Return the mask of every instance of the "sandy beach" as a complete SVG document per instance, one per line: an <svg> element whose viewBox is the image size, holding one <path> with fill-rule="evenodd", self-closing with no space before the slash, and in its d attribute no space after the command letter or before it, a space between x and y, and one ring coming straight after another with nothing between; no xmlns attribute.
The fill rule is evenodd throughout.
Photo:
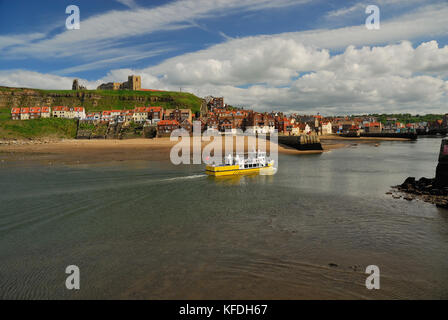
<svg viewBox="0 0 448 320"><path fill-rule="evenodd" d="M28 161L39 161L43 163L88 163L133 160L146 160L165 161L169 160L170 150L178 142L172 141L168 138L157 138L153 139L106 140L63 140L44 143L36 141L32 142L17 142L13 144L4 144L0 145L0 161L5 162ZM323 151L300 151L292 148L279 145L278 148L279 153L296 155L302 155L319 153L346 147L352 145L355 141L359 143L378 143L382 140L392 140L387 138L343 138L335 136L321 136ZM203 149L209 142L202 142Z"/></svg>

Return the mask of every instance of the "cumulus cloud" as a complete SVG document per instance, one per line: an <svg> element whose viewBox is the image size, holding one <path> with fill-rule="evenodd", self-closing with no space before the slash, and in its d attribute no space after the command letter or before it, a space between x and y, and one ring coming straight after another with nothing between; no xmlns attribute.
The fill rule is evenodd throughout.
<svg viewBox="0 0 448 320"><path fill-rule="evenodd" d="M270 38L254 43L239 39L234 42L216 46L210 49L180 57L170 59L155 67L137 71L144 75L156 76L164 85L172 88L182 86L202 96L209 94L225 95L229 103L247 105L260 110L310 111L331 112L363 112L415 110L441 112L446 106L448 85L444 77L448 76L448 66L447 62L448 46L439 48L437 41L424 42L415 48L407 41L392 45L357 48L349 45L343 53L331 56L328 51L306 46L293 40L275 39Z"/></svg>
<svg viewBox="0 0 448 320"><path fill-rule="evenodd" d="M304 72L323 67L328 64L330 55L327 50L320 50L310 47L306 47L294 40L272 37L256 37L252 38L236 39L205 50L169 59L155 67L142 70L142 72L160 75L163 81L176 85L200 85L209 84L232 85L242 85L250 83L265 82L277 85L288 83L292 77L298 76L298 72Z"/></svg>
<svg viewBox="0 0 448 320"><path fill-rule="evenodd" d="M358 48L350 46L340 54L330 55L330 51L306 46L293 40L277 39L268 38L256 43L247 42L243 47L240 39L195 53L170 59L154 67L139 70L127 69L112 70L104 78L90 82L84 81L90 88L94 88L101 82L124 81L129 74L141 74L144 87L166 90L177 90L181 87L200 96L213 95L224 95L228 103L247 106L259 111L274 110L308 112L319 112L327 114L379 112L445 112L448 101L448 83L445 79L448 75L448 46L440 47L436 41L423 42L415 48L409 41L390 45ZM66 89L70 88L72 79L33 72L20 71L9 74L0 73L0 84L12 86L21 86L55 88Z"/></svg>
<svg viewBox="0 0 448 320"><path fill-rule="evenodd" d="M11 70L9 71L0 71L0 85L4 86L15 87L35 88L44 89L71 89L73 78L63 77L55 75L49 74L45 74L37 72L25 70ZM94 82L89 82L85 80L81 80L81 84L90 84L91 87Z"/></svg>

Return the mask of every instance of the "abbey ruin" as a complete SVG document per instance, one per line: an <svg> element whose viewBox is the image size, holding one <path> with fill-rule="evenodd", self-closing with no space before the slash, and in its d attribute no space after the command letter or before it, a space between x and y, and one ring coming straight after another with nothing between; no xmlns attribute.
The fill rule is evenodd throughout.
<svg viewBox="0 0 448 320"><path fill-rule="evenodd" d="M133 90L131 91L141 90L141 78L140 76L130 75L127 82L120 83L112 82L102 84L96 88L98 89L96 90Z"/></svg>

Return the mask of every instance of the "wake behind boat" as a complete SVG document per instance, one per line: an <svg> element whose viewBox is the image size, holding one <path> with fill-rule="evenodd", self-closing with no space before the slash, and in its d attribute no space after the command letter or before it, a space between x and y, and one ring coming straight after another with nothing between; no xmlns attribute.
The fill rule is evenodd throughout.
<svg viewBox="0 0 448 320"><path fill-rule="evenodd" d="M253 174L259 174L265 171L271 170L275 173L274 161L266 157L266 152L258 150L257 152L249 152L247 159L242 156L237 155L234 157L229 154L225 159L225 164L212 164L206 166L206 174L213 176L228 176L232 175Z"/></svg>

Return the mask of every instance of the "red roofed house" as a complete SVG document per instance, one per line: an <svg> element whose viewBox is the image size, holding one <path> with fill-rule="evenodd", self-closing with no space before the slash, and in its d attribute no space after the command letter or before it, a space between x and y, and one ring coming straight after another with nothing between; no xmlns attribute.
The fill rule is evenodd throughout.
<svg viewBox="0 0 448 320"><path fill-rule="evenodd" d="M217 115L213 113L210 112L207 117L206 123L207 129L208 130L218 130L219 124L219 120Z"/></svg>
<svg viewBox="0 0 448 320"><path fill-rule="evenodd" d="M134 109L133 120L134 122L143 123L141 122L146 122L146 121L148 118L150 110L149 107L137 107Z"/></svg>
<svg viewBox="0 0 448 320"><path fill-rule="evenodd" d="M21 108L20 113L20 120L26 120L30 119L30 112L29 108Z"/></svg>
<svg viewBox="0 0 448 320"><path fill-rule="evenodd" d="M159 122L159 121L163 119L164 110L162 107L158 106L153 106L155 107L149 107L148 118L150 119L151 123L155 124Z"/></svg>
<svg viewBox="0 0 448 320"><path fill-rule="evenodd" d="M276 117L275 120L276 120L275 123L276 128L278 131L278 133L282 133L286 135L290 134L291 130L292 130L292 126L288 118L286 117Z"/></svg>
<svg viewBox="0 0 448 320"><path fill-rule="evenodd" d="M51 108L49 107L41 107L41 118L50 118L51 114Z"/></svg>
<svg viewBox="0 0 448 320"><path fill-rule="evenodd" d="M176 120L160 120L157 124L157 134L159 137L164 136L169 136L173 130L178 129L180 126L178 121Z"/></svg>
<svg viewBox="0 0 448 320"><path fill-rule="evenodd" d="M30 114L29 118L32 119L36 119L40 118L41 112L41 108L39 107L31 107L30 110Z"/></svg>
<svg viewBox="0 0 448 320"><path fill-rule="evenodd" d="M102 112L101 116L101 120L105 121L109 121L113 119L111 115L111 111L110 110L106 110Z"/></svg>
<svg viewBox="0 0 448 320"><path fill-rule="evenodd" d="M129 122L133 120L134 111L132 110L122 110L119 116L117 116L117 121L120 123L125 122Z"/></svg>
<svg viewBox="0 0 448 320"><path fill-rule="evenodd" d="M84 107L73 107L75 108L70 108L74 110L72 111L71 109L73 116L73 118L82 119L86 118L86 115Z"/></svg>
<svg viewBox="0 0 448 320"><path fill-rule="evenodd" d="M167 120L175 120L179 122L180 123L187 119L192 122L192 114L191 109L181 109L177 108L175 109L166 109L165 112L164 119Z"/></svg>
<svg viewBox="0 0 448 320"><path fill-rule="evenodd" d="M267 113L250 112L247 116L245 122L245 127L248 132L259 134L273 133L276 128L275 125L275 118L271 115Z"/></svg>
<svg viewBox="0 0 448 320"><path fill-rule="evenodd" d="M18 108L12 108L11 111L12 120L20 120L20 116L21 112L19 111L22 109Z"/></svg>
<svg viewBox="0 0 448 320"><path fill-rule="evenodd" d="M367 133L381 133L382 131L382 124L379 122L370 122L372 123L368 123L364 124L364 131Z"/></svg>
<svg viewBox="0 0 448 320"><path fill-rule="evenodd" d="M121 110L110 110L111 117L116 117L122 114L123 111Z"/></svg>

